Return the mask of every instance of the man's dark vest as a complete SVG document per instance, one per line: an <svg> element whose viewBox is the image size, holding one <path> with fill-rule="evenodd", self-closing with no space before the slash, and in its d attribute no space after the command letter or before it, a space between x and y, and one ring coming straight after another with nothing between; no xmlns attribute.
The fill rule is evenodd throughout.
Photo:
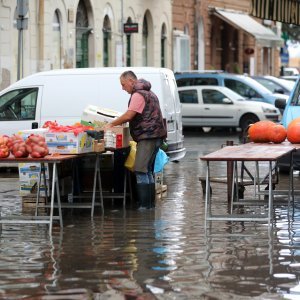
<svg viewBox="0 0 300 300"><path fill-rule="evenodd" d="M130 132L133 140L137 142L141 140L147 139L160 138L165 138L167 134L164 124L160 107L158 98L151 90L151 83L145 80L141 79L134 85L134 89L132 95L136 92L140 94L144 97L145 101L145 106L143 111L141 114L137 113L135 117L129 122ZM131 98L130 99L128 105L130 104Z"/></svg>

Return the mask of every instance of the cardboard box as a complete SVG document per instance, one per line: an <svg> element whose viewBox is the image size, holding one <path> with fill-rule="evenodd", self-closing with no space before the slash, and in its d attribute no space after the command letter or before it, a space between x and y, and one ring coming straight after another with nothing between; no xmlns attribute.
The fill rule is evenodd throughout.
<svg viewBox="0 0 300 300"><path fill-rule="evenodd" d="M44 136L47 131L48 133L49 129L47 128L39 128L35 129L25 130L20 130L19 129L18 134L21 135L24 140L28 138L27 137L31 134L39 135Z"/></svg>
<svg viewBox="0 0 300 300"><path fill-rule="evenodd" d="M159 172L154 174L155 186L156 189L160 189L162 187L163 183L163 172Z"/></svg>
<svg viewBox="0 0 300 300"><path fill-rule="evenodd" d="M21 181L32 180L37 180L38 178L41 166L41 164L39 163L19 163L18 165L19 173L19 177ZM46 179L49 179L49 173L48 164L45 164L45 171Z"/></svg>
<svg viewBox="0 0 300 300"><path fill-rule="evenodd" d="M116 141L115 146L116 144L116 148L124 148L129 146L129 142L131 139L130 134L129 127L120 126L116 126L109 129L111 131L116 135Z"/></svg>
<svg viewBox="0 0 300 300"><path fill-rule="evenodd" d="M37 180L27 180L21 181L20 179L20 195L23 196L36 195L37 193L38 186L37 185ZM42 184L44 183L41 183L40 188L40 196L44 196L46 195L45 190L46 190L45 185ZM46 180L47 190L48 197L50 195L50 191L49 188L50 188L49 184L49 180Z"/></svg>
<svg viewBox="0 0 300 300"><path fill-rule="evenodd" d="M87 135L87 133L83 132L76 135L70 132L49 132L45 134L45 138L49 149L49 153L71 154L75 154L92 152L94 143L93 142L93 138Z"/></svg>

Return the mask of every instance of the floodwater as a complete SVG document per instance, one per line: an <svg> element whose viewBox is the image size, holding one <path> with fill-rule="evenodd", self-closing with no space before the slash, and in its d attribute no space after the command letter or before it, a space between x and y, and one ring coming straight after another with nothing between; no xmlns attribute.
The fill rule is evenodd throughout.
<svg viewBox="0 0 300 300"><path fill-rule="evenodd" d="M164 169L164 182L167 186L167 194L162 198L157 200L156 208L152 210L136 211L130 208L123 210L122 205L105 200L105 212L103 216L98 207L95 211L95 216L91 219L89 210L64 210L64 228L54 225L52 237L48 235L48 226L40 224L3 224L0 236L0 299L140 299L294 299L300 299L300 205L296 195L294 209L288 209L286 196L280 196L284 202L274 206L274 217L273 228L269 229L266 222L242 222L212 221L205 228L204 213L204 198L198 176L205 176L205 164L198 157L218 149L229 140L238 143L239 139L234 133L222 132L211 134L194 131L185 132L187 153L185 158L178 163L169 163ZM12 214L29 213L31 208L24 208L18 193L18 182L16 178L1 178L0 185L1 215ZM217 211L227 211L227 190L225 184L212 184L213 208ZM222 176L226 175L226 164L218 163L212 169L213 175ZM287 175L280 175L279 185L286 185ZM253 186L246 187L245 195L252 192Z"/></svg>

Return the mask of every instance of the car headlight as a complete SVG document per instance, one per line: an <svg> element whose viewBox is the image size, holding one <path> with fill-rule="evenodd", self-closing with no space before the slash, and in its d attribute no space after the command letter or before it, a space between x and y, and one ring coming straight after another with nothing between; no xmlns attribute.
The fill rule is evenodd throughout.
<svg viewBox="0 0 300 300"><path fill-rule="evenodd" d="M275 108L271 108L263 106L262 105L262 109L264 113L270 113L268 114L272 113L276 113L274 114L278 113L278 110Z"/></svg>

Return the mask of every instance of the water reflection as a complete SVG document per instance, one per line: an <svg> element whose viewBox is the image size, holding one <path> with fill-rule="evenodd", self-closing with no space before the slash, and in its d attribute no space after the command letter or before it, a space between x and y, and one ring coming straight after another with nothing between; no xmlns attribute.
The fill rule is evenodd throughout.
<svg viewBox="0 0 300 300"><path fill-rule="evenodd" d="M224 137L205 137L200 135L186 139L188 152L183 162L168 164L163 175L168 188L167 196L157 201L157 206L155 210L142 211L122 210L122 204L106 202L105 215L96 210L95 217L91 220L89 211L64 210L64 229L54 226L53 236L49 238L47 225L3 225L0 237L0 299L181 299L300 299L299 279L300 267L300 204L296 195L294 210L289 210L286 204L276 204L274 211L275 215L273 229L269 230L266 223L212 221L205 229L204 214L204 200L200 183L198 179L206 171L198 157L213 150L222 145ZM0 197L3 215L12 212L17 214L24 213L20 197L16 196L17 188L13 182L4 184L0 183ZM213 187L214 209L225 211L227 206L226 185L219 184ZM223 175L226 165L218 165L213 171ZM251 187L247 187L245 193L252 193ZM288 181L284 178L280 180L284 184ZM298 177L295 184L299 184Z"/></svg>

